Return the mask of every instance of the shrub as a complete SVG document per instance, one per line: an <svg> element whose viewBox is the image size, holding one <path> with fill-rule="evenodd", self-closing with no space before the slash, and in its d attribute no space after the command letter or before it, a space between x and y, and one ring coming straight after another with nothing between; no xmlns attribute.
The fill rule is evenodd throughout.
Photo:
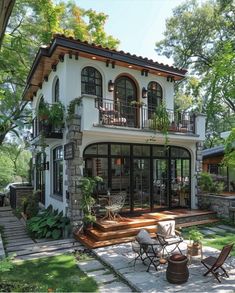
<svg viewBox="0 0 235 293"><path fill-rule="evenodd" d="M225 186L224 181L224 177L220 176L216 176L216 175L205 172L200 173L199 184L201 191L205 192L209 192L217 194L219 194L223 191Z"/></svg>
<svg viewBox="0 0 235 293"><path fill-rule="evenodd" d="M26 196L28 197L23 197L21 203L21 209L24 213L29 219L37 215L39 210L39 195L40 191L38 190L36 191L34 191L33 194Z"/></svg>
<svg viewBox="0 0 235 293"><path fill-rule="evenodd" d="M51 204L45 211L35 217L34 217L27 221L27 229L28 231L33 237L38 238L52 238L55 240L61 238L66 227L67 228L68 228L70 221L68 218L63 216L63 212L58 213L58 210L53 211Z"/></svg>
<svg viewBox="0 0 235 293"><path fill-rule="evenodd" d="M1 280L0 287L0 292L36 292L36 286L31 284L25 283L21 281L16 281L12 282L11 280Z"/></svg>

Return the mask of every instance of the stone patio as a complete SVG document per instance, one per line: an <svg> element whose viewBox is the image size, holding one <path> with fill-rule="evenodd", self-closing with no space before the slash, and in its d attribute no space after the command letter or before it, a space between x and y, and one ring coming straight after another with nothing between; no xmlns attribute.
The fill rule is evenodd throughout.
<svg viewBox="0 0 235 293"><path fill-rule="evenodd" d="M166 269L167 265L160 265L157 272L152 265L150 272L146 272L147 267L140 261L137 261L135 267L133 266L134 254L132 251L130 243L125 243L123 244L115 245L107 247L95 249L94 251L101 261L110 267L136 291L141 292L205 292L234 292L235 288L235 257L230 257L227 261L225 265L230 277L229 279L225 278L221 278L222 282L220 285L217 281L211 274L206 277L202 276L206 270L200 262L200 258L196 257L193 257L192 263L189 267L189 278L187 282L181 285L170 284L166 279ZM218 251L210 247L203 247L203 253L204 257L211 255L218 256ZM180 247L184 253L186 253L187 243L183 242Z"/></svg>

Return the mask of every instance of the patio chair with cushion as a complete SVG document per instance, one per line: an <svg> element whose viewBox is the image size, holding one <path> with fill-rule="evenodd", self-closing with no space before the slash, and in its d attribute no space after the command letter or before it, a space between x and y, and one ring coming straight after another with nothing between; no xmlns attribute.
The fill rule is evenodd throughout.
<svg viewBox="0 0 235 293"><path fill-rule="evenodd" d="M137 255L135 259L134 266L137 259L141 259L144 265L147 259L149 261L147 271L148 272L152 264L155 267L156 271L159 264L160 264L161 254L161 246L159 242L155 239L152 239L150 235L147 230L143 229L142 228L136 237L135 245L133 245L132 244L132 249ZM136 251L137 247L139 248L138 252ZM136 245L137 243L139 246Z"/></svg>
<svg viewBox="0 0 235 293"><path fill-rule="evenodd" d="M224 276L229 277L229 276L224 267L223 268L224 263L229 255L232 249L234 244L231 244L224 246L222 250L217 258L212 256L210 256L202 260L201 263L208 269L204 275L205 276L207 276L210 272L216 278L219 283L221 283L219 276ZM223 271L222 272L222 274L219 273L219 270Z"/></svg>
<svg viewBox="0 0 235 293"><path fill-rule="evenodd" d="M169 221L162 221L158 222L156 235L158 240L162 247L163 252L163 256L170 256L174 250L175 252L176 248L182 255L182 251L180 249L179 244L183 242L183 238L180 236L180 232L176 230L175 229L175 223L174 219Z"/></svg>

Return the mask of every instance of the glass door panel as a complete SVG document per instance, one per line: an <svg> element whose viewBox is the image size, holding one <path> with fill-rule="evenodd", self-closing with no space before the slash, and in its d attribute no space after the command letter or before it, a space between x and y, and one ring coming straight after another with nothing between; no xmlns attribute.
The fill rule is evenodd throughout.
<svg viewBox="0 0 235 293"><path fill-rule="evenodd" d="M168 186L167 187L168 181L168 174L167 169L168 161L164 159L153 159L153 208L164 208L168 207L168 198L167 194Z"/></svg>
<svg viewBox="0 0 235 293"><path fill-rule="evenodd" d="M111 188L110 195L115 194L121 192L125 192L126 194L126 198L124 206L124 209L128 210L129 212L130 208L130 199L129 195L130 185L130 158L120 157L116 157L118 158L112 158L111 161L111 168L112 172L111 177Z"/></svg>
<svg viewBox="0 0 235 293"><path fill-rule="evenodd" d="M188 207L189 205L189 197L190 199L189 193L190 179L189 181L190 175L190 169L189 160L187 159L172 159L171 162L171 207Z"/></svg>
<svg viewBox="0 0 235 293"><path fill-rule="evenodd" d="M133 162L133 193L134 199L133 197L134 209L135 211L139 210L148 209L150 208L150 160L148 159L134 159Z"/></svg>

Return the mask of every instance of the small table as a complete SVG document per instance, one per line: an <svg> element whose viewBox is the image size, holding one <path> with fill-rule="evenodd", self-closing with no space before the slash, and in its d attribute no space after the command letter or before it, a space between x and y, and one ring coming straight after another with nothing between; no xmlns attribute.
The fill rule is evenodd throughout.
<svg viewBox="0 0 235 293"><path fill-rule="evenodd" d="M202 243L197 244L197 246L196 246L191 243L187 245L187 255L189 262L190 265L191 263L192 257L196 256L200 256L200 260L201 259L203 258Z"/></svg>

